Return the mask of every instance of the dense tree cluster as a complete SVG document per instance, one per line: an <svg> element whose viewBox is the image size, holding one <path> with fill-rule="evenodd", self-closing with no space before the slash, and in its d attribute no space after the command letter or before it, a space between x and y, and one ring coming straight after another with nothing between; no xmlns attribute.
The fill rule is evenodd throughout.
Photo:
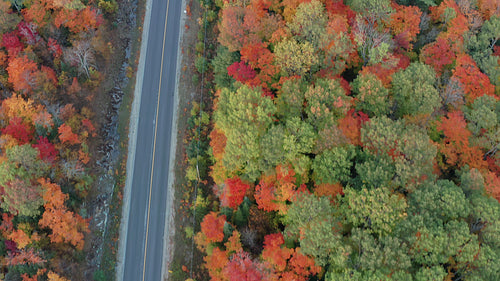
<svg viewBox="0 0 500 281"><path fill-rule="evenodd" d="M110 51L101 36L99 27L103 22L103 16L97 2L104 1L56 0L0 0L0 235L0 280L69 280L62 276L73 277L74 263L84 247L84 236L88 231L88 220L83 209L79 207L87 195L94 178L89 174L90 160L89 141L96 136L96 129L91 121L93 113L86 104L92 101L102 78L97 69L97 57Z"/></svg>
<svg viewBox="0 0 500 281"><path fill-rule="evenodd" d="M225 0L216 2L219 15L217 55L212 61L216 93L213 110L213 130L210 135L213 161L210 174L217 201L201 223L201 229L195 239L199 249L205 253L205 267L213 280L498 280L500 273L500 77L500 2L485 0L345 0Z"/></svg>

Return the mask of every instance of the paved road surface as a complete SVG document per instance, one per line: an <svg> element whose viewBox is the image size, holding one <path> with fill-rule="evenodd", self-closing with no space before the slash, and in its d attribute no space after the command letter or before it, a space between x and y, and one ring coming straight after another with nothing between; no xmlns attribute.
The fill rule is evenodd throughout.
<svg viewBox="0 0 500 281"><path fill-rule="evenodd" d="M179 31L179 26L182 0L152 0L151 15L146 55L138 124L135 160L130 197L130 207L128 225L125 244L126 245L123 269L123 281L160 281L162 275L165 220L167 193L167 185L169 172L170 148L174 99Z"/></svg>

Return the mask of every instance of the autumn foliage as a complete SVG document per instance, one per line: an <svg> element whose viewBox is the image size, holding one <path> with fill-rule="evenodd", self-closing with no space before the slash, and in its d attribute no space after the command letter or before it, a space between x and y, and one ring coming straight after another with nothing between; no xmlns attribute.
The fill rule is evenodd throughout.
<svg viewBox="0 0 500 281"><path fill-rule="evenodd" d="M221 202L222 206L227 206L231 208L236 209L242 202L244 198L246 192L250 187L249 185L244 183L241 179L237 177L226 179L222 193L220 197Z"/></svg>
<svg viewBox="0 0 500 281"><path fill-rule="evenodd" d="M80 212L95 178L91 173L100 169L93 165L96 155L92 155L94 138L98 136L92 106L87 102L100 91L100 83L104 77L98 70L105 63L95 63L95 56L107 50L97 50L96 46L106 46L111 49L113 44L102 38L101 25L105 22L98 1L37 0L29 1L14 1L0 0L0 82L2 94L0 101L0 204L1 215L0 238L3 248L0 267L0 280L67 280L68 275L74 280L83 280L84 265L75 259L83 250L89 222L88 215ZM85 41L88 47L85 54L75 47ZM80 69L86 69L93 73L93 77L83 77ZM75 66L70 64L73 55L79 57L79 61ZM90 167L98 168L91 172Z"/></svg>
<svg viewBox="0 0 500 281"><path fill-rule="evenodd" d="M494 253L498 244L495 227L498 223L500 194L499 124L500 90L499 69L500 39L497 35L500 13L499 1L481 0L476 1L314 0L226 0L202 4L219 16L216 20L207 19L209 31L214 29L218 46L208 53L212 58L214 100L209 109L212 114L206 160L210 170L193 208L203 213L199 232L193 237L203 256L202 272L212 280L488 280L498 272L487 264L500 261ZM69 120L64 120L74 134L79 133Z"/></svg>
<svg viewBox="0 0 500 281"><path fill-rule="evenodd" d="M61 243L65 242L70 244L81 250L84 244L84 233L88 231L87 222L79 215L68 210L64 204L65 201L68 197L68 195L63 193L58 185L52 183L42 178L39 182L45 190L43 196L45 211L42 218L39 222L39 226L49 228L53 231L49 236L52 243Z"/></svg>
<svg viewBox="0 0 500 281"><path fill-rule="evenodd" d="M453 72L453 77L455 77L462 83L466 96L467 102L472 102L478 97L485 95L495 96L495 89L486 75L480 71L476 64L469 55L463 54L458 57L456 63L457 64L455 69Z"/></svg>
<svg viewBox="0 0 500 281"><path fill-rule="evenodd" d="M482 158L482 154L478 147L471 145L469 139L471 136L471 132L467 129L465 120L463 116L460 112L451 112L440 122L437 128L443 131L445 137L444 141L440 146L440 150L446 157L447 165L462 167L465 165L470 165L471 167L480 169L485 167L486 163Z"/></svg>
<svg viewBox="0 0 500 281"><path fill-rule="evenodd" d="M224 215L218 216L218 214L212 211L209 215L205 216L201 224L202 233L206 236L206 240L210 243L217 242L221 242L224 237L223 230L226 219Z"/></svg>

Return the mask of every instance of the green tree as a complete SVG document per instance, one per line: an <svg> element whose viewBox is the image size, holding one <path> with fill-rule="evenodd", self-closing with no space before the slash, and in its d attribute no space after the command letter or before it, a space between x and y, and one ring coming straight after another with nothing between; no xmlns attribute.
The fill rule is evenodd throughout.
<svg viewBox="0 0 500 281"><path fill-rule="evenodd" d="M355 150L353 146L348 146L346 147L335 147L316 156L312 164L312 172L313 170L312 178L316 184L331 183L329 184L338 183L344 183L350 181L350 171L353 164L352 160L355 155Z"/></svg>
<svg viewBox="0 0 500 281"><path fill-rule="evenodd" d="M321 40L319 56L320 54L320 64L321 68L325 69L333 75L340 75L345 69L358 63L357 58L357 52L355 44L352 39L352 35L348 20L346 15L337 14L333 15L330 15L325 31Z"/></svg>
<svg viewBox="0 0 500 281"><path fill-rule="evenodd" d="M264 171L273 170L278 164L285 163L284 139L287 133L285 127L281 124L271 126L267 132L263 135L260 142L260 146L262 153L262 157L259 164L260 168Z"/></svg>
<svg viewBox="0 0 500 281"><path fill-rule="evenodd" d="M17 215L29 217L37 217L40 213L40 208L43 204L42 193L42 189L39 184L34 184L29 181L18 180L17 178L8 182L2 186L4 191L2 195L2 201L0 205L3 209L14 215Z"/></svg>
<svg viewBox="0 0 500 281"><path fill-rule="evenodd" d="M285 75L290 76L298 75L301 76L309 72L312 66L316 65L319 61L317 54L315 53L313 45L307 41L303 42L298 42L294 39L286 39L276 44L274 52L276 64L281 68Z"/></svg>
<svg viewBox="0 0 500 281"><path fill-rule="evenodd" d="M483 96L476 98L470 108L464 109L465 116L468 122L467 126L474 136L474 138L471 138L471 143L475 144L487 151L486 156L494 156L496 151L500 148L500 102L495 98L484 94Z"/></svg>
<svg viewBox="0 0 500 281"><path fill-rule="evenodd" d="M412 264L409 247L399 238L390 236L376 237L367 229L361 228L353 228L351 234L345 241L352 248L346 268L334 269L330 268L325 276L325 280L331 281L344 280L374 280L413 280L410 272Z"/></svg>
<svg viewBox="0 0 500 281"><path fill-rule="evenodd" d="M319 130L323 129L329 125L335 124L335 121L340 118L345 116L350 107L352 98L346 95L346 92L337 79L318 79L314 85L310 85L305 93L306 103L305 111L307 115L309 123Z"/></svg>
<svg viewBox="0 0 500 281"><path fill-rule="evenodd" d="M315 143L317 136L312 125L304 121L298 117L293 117L286 120L285 125L286 131L287 133L283 141L283 147L285 154L286 159L292 162L296 159L299 154L305 155L311 153Z"/></svg>
<svg viewBox="0 0 500 281"><path fill-rule="evenodd" d="M311 227L304 229L302 237L300 240L300 248L302 253L314 257L316 265L325 267L327 264L334 268L342 268L346 266L346 256L349 252L350 249L344 245L343 237L338 230L339 226L337 222L332 218L328 218L320 221L316 220L311 222Z"/></svg>
<svg viewBox="0 0 500 281"><path fill-rule="evenodd" d="M361 14L370 22L374 22L384 20L388 18L393 11L390 0L349 0L345 2L355 11Z"/></svg>
<svg viewBox="0 0 500 281"><path fill-rule="evenodd" d="M466 45L467 51L476 62L480 68L489 78L492 84L499 86L500 84L500 65L497 57L492 55L494 50L493 49L500 38L500 16L492 16L489 20L485 21L480 30L477 34L470 33L465 36L466 40Z"/></svg>
<svg viewBox="0 0 500 281"><path fill-rule="evenodd" d="M413 192L410 197L410 208L409 212L413 213L417 212L427 220L439 221L443 223L467 217L470 213L469 203L461 189L452 182L447 180L440 180L435 183L428 182L424 184L418 189Z"/></svg>
<svg viewBox="0 0 500 281"><path fill-rule="evenodd" d="M398 0L397 2L402 5L410 6L409 5L417 6L421 9L423 10L427 10L430 7L438 5L435 3L440 1L432 0Z"/></svg>
<svg viewBox="0 0 500 281"><path fill-rule="evenodd" d="M396 106L396 113L399 118L405 115L430 114L440 107L441 103L440 97L438 92L434 85L436 81L436 74L432 67L419 62L415 62L405 69L397 72L393 75L392 86L393 95Z"/></svg>
<svg viewBox="0 0 500 281"><path fill-rule="evenodd" d="M428 136L424 130L412 125L406 125L403 120L394 121L384 116L380 117L376 117L365 123L361 130L361 141L364 145L363 149L365 153L381 159L374 162L383 162L390 166L394 169L394 173L387 186L393 188L403 188L410 191L416 189L426 178L433 178L433 168L437 151L436 147L432 144ZM373 174L373 169L378 167L371 164L365 168L370 168ZM364 180L376 182L363 175ZM385 179L381 182L386 182L387 176L378 179ZM376 175L374 179L379 178Z"/></svg>
<svg viewBox="0 0 500 281"><path fill-rule="evenodd" d="M436 281L440 280L444 280L447 274L443 267L439 266L433 266L431 267L423 267L419 269L415 276L415 280L418 281L436 280Z"/></svg>
<svg viewBox="0 0 500 281"><path fill-rule="evenodd" d="M6 150L5 155L7 160L0 163L0 185L3 185L7 182L17 179L30 181L46 175L50 167L50 165L38 158L39 153L40 152L29 144L19 146L15 146Z"/></svg>
<svg viewBox="0 0 500 281"><path fill-rule="evenodd" d="M298 117L303 117L305 97L305 93L306 83L301 79L289 79L284 82L275 99L275 103L277 108L277 115L283 119L287 119L295 116Z"/></svg>
<svg viewBox="0 0 500 281"><path fill-rule="evenodd" d="M237 52L230 52L227 47L220 45L217 49L217 54L211 62L214 72L214 80L218 88L230 88L235 80L230 76L228 74L227 68L235 62L239 61L239 56Z"/></svg>
<svg viewBox="0 0 500 281"><path fill-rule="evenodd" d="M360 110L372 117L386 115L390 112L389 105L388 95L389 93L388 89L384 87L382 81L375 75L371 73L364 73L359 75L352 83L353 92L357 94L358 101L356 105L356 109Z"/></svg>
<svg viewBox="0 0 500 281"><path fill-rule="evenodd" d="M260 146L261 139L273 122L273 116L276 112L276 108L272 100L268 97L263 97L260 89L252 89L245 85L242 85L234 93L228 89L223 89L218 100L217 109L214 113L214 119L217 127L223 131L227 139L224 155L222 160L224 165L229 172L241 172L243 180L253 182L260 176L261 170L259 166L259 162L262 157Z"/></svg>
<svg viewBox="0 0 500 281"><path fill-rule="evenodd" d="M293 117L285 121L285 125L280 124L272 126L261 139L260 145L262 152L262 158L260 164L262 171L266 171L274 169L278 164L291 164L298 176L301 183L307 181L307 175L310 169L310 158L306 155L311 153L315 143L316 137L316 133L311 125L297 117Z"/></svg>
<svg viewBox="0 0 500 281"><path fill-rule="evenodd" d="M395 234L406 241L412 248L411 252L415 269L432 268L438 266L446 272L453 271L456 277L465 277L480 269L474 265L480 266L485 260L477 260L478 255L484 246L489 247L493 246L484 240L480 242L482 235L478 235L485 225L491 225L488 221L498 221L498 217L494 219L489 216L494 215L495 211L489 215L481 211L481 207L475 205L470 199L474 200L473 193L480 194L480 190L476 189L467 199L461 188L457 187L453 182L445 180L439 180L435 182L427 182L414 192L409 195L408 219L401 223L395 230ZM416 278L424 278L422 274L430 274L421 270L416 273ZM475 220L476 216L483 217L484 219ZM490 210L498 210L498 201L497 206ZM480 198L487 198L481 194ZM485 259L492 259L491 255Z"/></svg>
<svg viewBox="0 0 500 281"><path fill-rule="evenodd" d="M465 272L470 280L496 280L500 273L500 267L491 267L491 265L500 263L500 203L494 198L489 196L485 196L484 186L484 182L477 170L471 170L462 173L461 177L462 187L469 200L471 209L471 217L467 218L470 232L477 234L481 239L481 247L478 255L471 264L471 269Z"/></svg>
<svg viewBox="0 0 500 281"><path fill-rule="evenodd" d="M370 188L382 187L386 187L391 186L391 182L395 174L395 167L391 158L389 155L374 155L365 153L365 159L355 164L355 168L358 175L357 181L356 183L360 185L365 185Z"/></svg>
<svg viewBox="0 0 500 281"><path fill-rule="evenodd" d="M405 219L406 215L407 204L404 198L395 194L391 194L389 190L385 187L369 189L365 188L358 190L348 187L343 190L345 195L341 200L341 205L340 209L347 223L355 227L362 227L371 233L380 237L390 235L397 224L401 221Z"/></svg>
<svg viewBox="0 0 500 281"><path fill-rule="evenodd" d="M0 206L7 211L15 215L19 215L31 217L39 215L39 208L43 203L40 186L36 184L36 180L41 177L46 175L49 170L50 165L40 159L38 150L29 144L19 146L15 146L6 150L5 155L7 159L0 164L0 186L4 191L2 195L2 202Z"/></svg>
<svg viewBox="0 0 500 281"><path fill-rule="evenodd" d="M315 50L317 50L325 33L327 18L323 4L317 0L313 0L310 2L304 2L299 5L296 10L295 16L292 21L287 24L287 25L292 33L299 42L309 42Z"/></svg>
<svg viewBox="0 0 500 281"><path fill-rule="evenodd" d="M292 203L284 219L286 226L284 233L286 238L299 242L302 253L315 257L316 264L322 266L329 265L335 268L346 268L350 247L342 242L341 225L336 219L335 210L327 197L317 197L313 194L301 193Z"/></svg>
<svg viewBox="0 0 500 281"><path fill-rule="evenodd" d="M341 281L362 280L371 281L406 280L412 280L411 274L404 271L397 271L391 274L390 277L384 274L378 270L374 272L370 271L359 271L353 269L345 271L339 274L328 272L326 275L325 280L330 281Z"/></svg>

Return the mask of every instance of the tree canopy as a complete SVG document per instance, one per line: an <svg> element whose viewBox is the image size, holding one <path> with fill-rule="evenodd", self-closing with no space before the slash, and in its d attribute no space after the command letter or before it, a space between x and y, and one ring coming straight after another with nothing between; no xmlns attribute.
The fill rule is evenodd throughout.
<svg viewBox="0 0 500 281"><path fill-rule="evenodd" d="M220 14L217 54L213 60L215 92L211 127L212 171L205 190L214 200L211 204L213 212L207 212L195 240L205 256L205 265L212 280L232 280L233 276L246 280L406 280L497 280L499 275L500 251L500 153L500 92L498 76L500 57L500 5L494 1L373 0L325 1L276 0L275 1L217 1L215 8ZM223 219L225 224L212 222L207 230L207 221ZM217 233L217 239L210 239L211 233ZM273 23L267 30L264 22Z"/></svg>

